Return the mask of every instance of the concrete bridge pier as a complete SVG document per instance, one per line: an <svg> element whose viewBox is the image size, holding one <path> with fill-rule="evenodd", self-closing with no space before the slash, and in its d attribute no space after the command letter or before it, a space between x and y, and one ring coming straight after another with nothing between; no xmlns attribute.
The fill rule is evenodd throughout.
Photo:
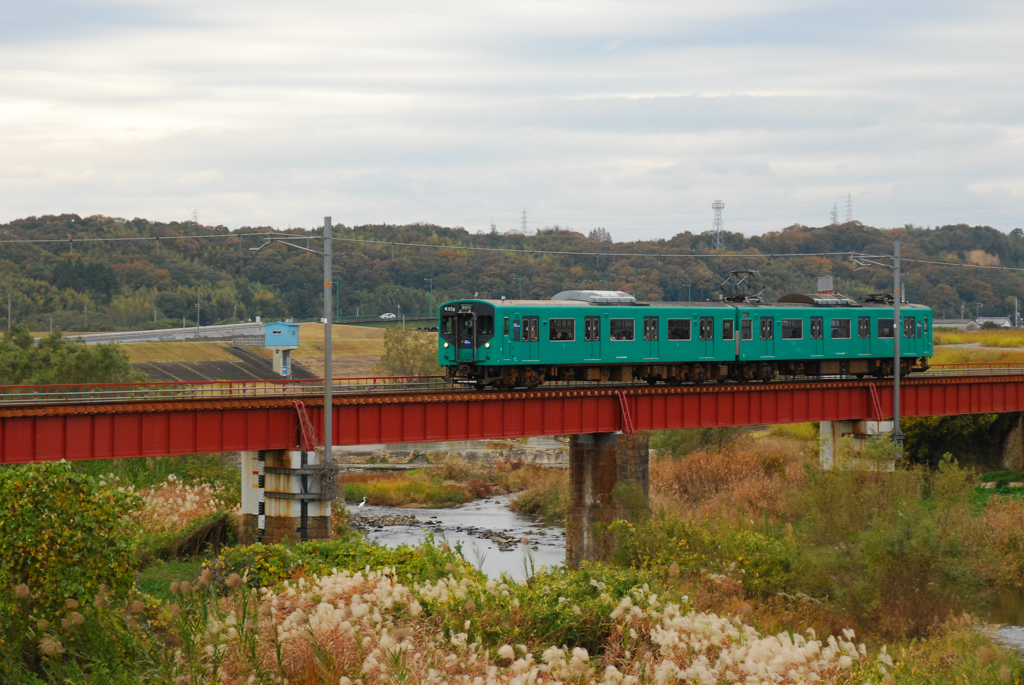
<svg viewBox="0 0 1024 685"><path fill-rule="evenodd" d="M849 446L854 454L860 454L869 440L879 435L890 433L893 427L893 421L849 420L842 421L820 421L820 428L819 459L822 470L830 470L836 466L841 456L839 449L843 438L850 438ZM873 465L861 464L859 458L852 466L878 468L885 470L893 470L893 461Z"/></svg>
<svg viewBox="0 0 1024 685"><path fill-rule="evenodd" d="M330 535L331 501L334 496L331 474L320 466L322 456L315 451L280 450L242 451L242 541L270 543L324 539Z"/></svg>
<svg viewBox="0 0 1024 685"><path fill-rule="evenodd" d="M571 436L569 445L570 467L570 499L567 515L566 544L566 565L575 569L584 561L597 561L609 558L615 552L613 539L606 528L616 520L636 520L649 515L649 441L647 434L598 433Z"/></svg>

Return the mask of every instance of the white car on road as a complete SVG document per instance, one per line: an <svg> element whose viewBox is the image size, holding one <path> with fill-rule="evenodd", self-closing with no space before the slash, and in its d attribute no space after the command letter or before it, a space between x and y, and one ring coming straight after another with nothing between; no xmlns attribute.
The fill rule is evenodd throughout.
<svg viewBox="0 0 1024 685"><path fill-rule="evenodd" d="M380 319L385 320L392 320L397 319L397 318L396 314L388 312L389 313L384 313L379 316Z"/></svg>

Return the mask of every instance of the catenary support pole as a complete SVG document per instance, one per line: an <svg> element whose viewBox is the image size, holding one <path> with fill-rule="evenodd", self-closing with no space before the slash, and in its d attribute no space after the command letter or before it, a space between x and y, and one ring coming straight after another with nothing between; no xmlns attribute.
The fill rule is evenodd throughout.
<svg viewBox="0 0 1024 685"><path fill-rule="evenodd" d="M894 413L892 433L892 438L896 444L897 458L902 457L902 446L904 438L900 423L900 388L901 354L900 350L903 331L900 306L902 298L900 252L900 240L895 240L894 245L894 357Z"/></svg>
<svg viewBox="0 0 1024 685"><path fill-rule="evenodd" d="M324 430L324 464L329 465L332 460L332 447L333 439L332 416L333 407L332 332L333 319L331 298L333 285L332 278L332 228L331 217L325 217L324 222L324 319L325 323L324 344L324 363L325 373L324 400L324 416L323 420Z"/></svg>

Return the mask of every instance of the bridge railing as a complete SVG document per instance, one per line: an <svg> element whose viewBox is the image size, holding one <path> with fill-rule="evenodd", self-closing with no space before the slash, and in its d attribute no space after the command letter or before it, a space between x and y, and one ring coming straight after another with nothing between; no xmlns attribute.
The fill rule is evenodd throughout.
<svg viewBox="0 0 1024 685"><path fill-rule="evenodd" d="M126 383L29 385L12 385L0 386L0 405L56 405L64 403L83 404L221 399L291 397L322 395L324 391L324 379L283 380ZM333 391L338 394L420 390L442 390L450 387L445 376L382 376L378 377L338 378L333 379Z"/></svg>

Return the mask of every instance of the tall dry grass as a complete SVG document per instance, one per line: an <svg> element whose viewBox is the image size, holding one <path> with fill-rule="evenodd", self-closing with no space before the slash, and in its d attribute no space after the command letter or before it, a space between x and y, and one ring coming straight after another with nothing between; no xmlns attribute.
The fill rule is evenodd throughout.
<svg viewBox="0 0 1024 685"><path fill-rule="evenodd" d="M696 520L715 518L734 520L740 517L763 519L766 514L770 522L782 521L787 515L787 493L801 484L804 478L803 464L809 459L816 459L816 454L808 452L807 443L771 436L759 438L747 438L735 443L726 451L693 453L682 459L665 458L653 461L650 466L651 500L652 508Z"/></svg>
<svg viewBox="0 0 1024 685"><path fill-rule="evenodd" d="M219 488L208 483L185 483L172 474L161 485L139 491L139 495L143 498L144 508L137 514L143 530L149 533L159 533L180 530L198 519L220 511L231 511L232 507L225 500Z"/></svg>

